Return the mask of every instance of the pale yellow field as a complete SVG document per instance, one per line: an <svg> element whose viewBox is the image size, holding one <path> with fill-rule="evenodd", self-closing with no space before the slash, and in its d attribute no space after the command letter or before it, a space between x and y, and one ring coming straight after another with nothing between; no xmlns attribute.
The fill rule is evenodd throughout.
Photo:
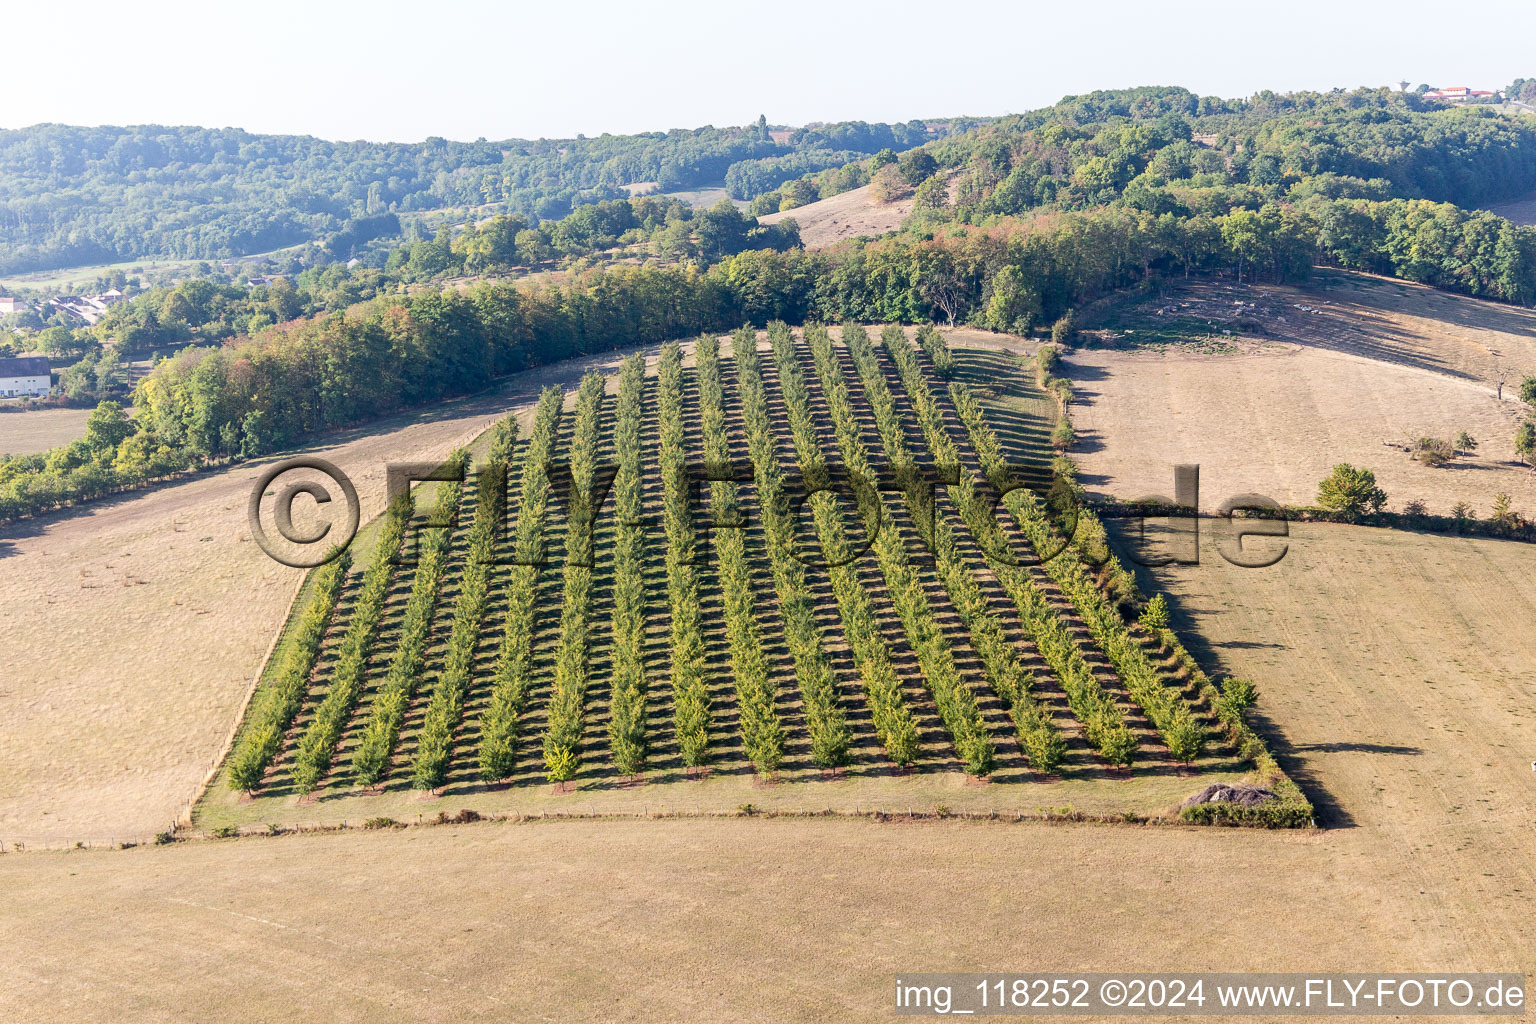
<svg viewBox="0 0 1536 1024"><path fill-rule="evenodd" d="M802 241L808 249L823 248L844 240L864 235L877 236L897 229L914 206L910 198L887 204L878 203L870 196L868 185L784 212L771 214L759 218L759 223L772 224L786 218L793 218L799 226Z"/></svg>
<svg viewBox="0 0 1536 1024"><path fill-rule="evenodd" d="M1270 569L1240 569L1223 562L1206 532L1200 565L1154 569L1155 584L1169 595L1184 635L1199 638L1203 649L1194 652L1217 668L1254 679L1260 688L1259 713L1282 766L1312 795L1322 824L1374 836L1375 859L1363 858L1359 869L1367 876L1388 860L1412 871L1425 902L1424 915L1471 947L1505 951L1505 962L1536 971L1536 750L1536 647L1531 644L1531 623L1536 622L1536 545L1321 524L1292 524L1287 557Z"/></svg>
<svg viewBox="0 0 1536 1024"><path fill-rule="evenodd" d="M198 793L242 707L253 678L284 618L300 574L269 559L249 538L245 502L266 463L257 462L52 515L0 526L0 645L9 655L0 682L0 842L50 843L143 838L167 827ZM477 435L508 409L530 407L545 383L574 384L591 366L617 366L617 355L566 362L514 378L493 393L373 425L313 450L350 475L359 492L364 522L383 511L386 463L437 460Z"/></svg>
<svg viewBox="0 0 1536 1024"><path fill-rule="evenodd" d="M1202 509L1212 512L1226 497L1258 492L1290 506L1314 504L1319 481L1340 461L1372 469L1395 511L1412 499L1424 500L1433 514L1448 515L1459 500L1486 517L1498 492L1510 493L1515 508L1536 516L1536 474L1516 461L1513 440L1523 406L1512 400L1499 401L1485 385L1412 367L1366 359L1352 354L1286 344L1220 356L1182 352L1082 350L1073 354L1059 371L1073 380L1078 398L1070 411L1080 440L1073 451L1088 491L1128 500L1172 493L1174 465L1193 462L1201 466ZM1476 455L1437 469L1417 462L1401 447L1424 435L1450 440L1464 429L1480 442Z"/></svg>
<svg viewBox="0 0 1536 1024"><path fill-rule="evenodd" d="M92 409L41 409L22 412L0 412L0 455L25 455L43 452L51 448L68 443L84 436L86 421L92 413Z"/></svg>

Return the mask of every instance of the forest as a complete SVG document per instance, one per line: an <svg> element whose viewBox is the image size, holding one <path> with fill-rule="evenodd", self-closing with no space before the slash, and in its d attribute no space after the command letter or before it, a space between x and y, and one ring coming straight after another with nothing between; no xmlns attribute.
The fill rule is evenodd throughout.
<svg viewBox="0 0 1536 1024"><path fill-rule="evenodd" d="M758 198L793 209L801 183L813 194L869 181L886 196L913 195L915 208L901 232L804 250L792 218L767 228L726 201L702 210L663 196L586 203L557 221L508 212L393 246L372 265L317 259L257 284L199 279L135 293L87 330L53 324L36 336L41 350L74 363L63 375L63 391L78 397L109 395L124 358L165 355L135 388L131 420L115 404L98 413L86 438L48 453L0 460L0 520L30 514L206 464L282 451L319 432L486 387L500 376L568 357L771 322L948 322L1019 333L1070 322L1073 309L1113 291L1159 277L1221 272L1241 280L1296 281L1321 264L1388 274L1463 293L1522 304L1536 302L1536 231L1473 207L1536 187L1536 122L1480 107L1445 109L1414 94L1374 90L1213 101L1176 89L1141 89L1069 98L1055 108L972 127L897 155L891 144L866 159L804 176ZM917 134L844 126L791 136L816 152L913 141ZM562 275L518 279L530 266L560 267ZM459 275L492 279L463 289L442 287Z"/></svg>
<svg viewBox="0 0 1536 1024"><path fill-rule="evenodd" d="M150 258L213 259L260 253L311 241L331 240L343 260L360 241L389 227L389 216L442 209L487 209L538 220L557 220L583 204L627 197L624 185L652 182L657 191L688 189L730 180L743 200L804 171L887 149L904 150L973 123L833 124L796 129L776 143L765 117L750 125L590 138L456 142L434 137L414 144L327 141L310 137L259 135L236 129L148 126L87 128L48 124L0 132L0 274ZM771 169L758 174L752 167L765 162Z"/></svg>

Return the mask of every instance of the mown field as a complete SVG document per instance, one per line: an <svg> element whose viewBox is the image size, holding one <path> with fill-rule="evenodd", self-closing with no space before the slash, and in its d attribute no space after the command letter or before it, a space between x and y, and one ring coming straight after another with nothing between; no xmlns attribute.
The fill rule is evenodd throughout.
<svg viewBox="0 0 1536 1024"><path fill-rule="evenodd" d="M1126 500L1171 493L1174 464L1198 463L1202 473L1202 507L1209 512L1233 494L1260 493L1292 506L1314 503L1319 481L1340 461L1371 468L1396 511L1416 499L1441 516L1463 502L1480 518L1488 515L1499 492L1510 494L1515 511L1536 515L1536 477L1514 452L1514 436L1527 408L1517 398L1518 381L1536 366L1536 320L1528 310L1357 274L1325 272L1307 286L1236 286L1211 282L1172 285L1164 293L1117 309L1108 316L1118 349L1080 349L1069 356L1061 373L1073 380L1077 398L1071 411L1079 440L1073 451L1089 493ZM1405 448L1421 437L1453 438L1464 430L1478 441L1477 450L1439 468L1416 462Z"/></svg>
<svg viewBox="0 0 1536 1024"><path fill-rule="evenodd" d="M1260 680L1262 727L1318 800L1321 830L1293 832L1075 824L779 818L531 820L178 843L171 846L0 857L0 884L11 898L1 956L10 1004L22 1016L111 1021L211 1016L238 1002L253 1019L322 1015L339 1021L454 1020L475 1017L628 1020L888 1020L891 977L909 970L1446 970L1536 970L1535 867L1529 771L1532 708L1526 623L1536 614L1536 550L1525 544L1296 523L1291 554L1271 570L1238 570L1219 561L1156 571L1187 637L1200 636L1202 661Z"/></svg>
<svg viewBox="0 0 1536 1024"><path fill-rule="evenodd" d="M92 409L49 409L24 411L0 410L0 453L15 455L36 454L71 442L84 436L86 423Z"/></svg>
<svg viewBox="0 0 1536 1024"><path fill-rule="evenodd" d="M1160 816L1207 783L1247 778L1254 766L1229 741L1207 691L1148 636L1128 630L1074 551L1044 566L1031 554L1051 529L1033 497L993 515L968 488L938 488L931 528L921 498L894 485L893 465L953 461L978 478L985 458L1047 458L1051 410L1005 355L977 351L954 360L942 342L928 351L903 334L739 334L724 354L711 338L687 365L676 350L652 364L634 357L618 375L590 375L572 395L548 390L529 425L481 439L465 482L418 491L417 511L457 509L457 529L422 532L416 562L390 566L378 553L398 546L405 520L386 517L333 580L335 614L318 611L312 670L285 668L296 629L274 659L227 768L196 809L197 829L387 818L405 821L468 807L480 813L653 813L659 810L793 809L1058 812ZM796 481L850 470L887 479L878 499L839 502L822 493L791 516ZM571 498L570 481L543 468L571 465L578 496L602 466L616 469L611 490L595 509ZM687 487L682 469L731 463L739 480ZM486 565L486 552L525 555L543 548L546 566ZM977 541L988 529L1026 559L1016 568ZM855 551L870 536L869 550L833 569L819 563L822 551ZM742 528L702 531L694 524L735 520ZM485 468L507 463L505 487ZM508 524L499 543L487 523Z"/></svg>

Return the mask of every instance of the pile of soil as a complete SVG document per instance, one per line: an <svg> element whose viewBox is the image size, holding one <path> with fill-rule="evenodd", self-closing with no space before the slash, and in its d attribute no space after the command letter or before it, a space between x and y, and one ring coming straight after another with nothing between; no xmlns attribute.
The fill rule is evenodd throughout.
<svg viewBox="0 0 1536 1024"><path fill-rule="evenodd" d="M1212 784L1184 801L1180 809L1204 803L1217 802L1228 802L1249 806L1256 805L1275 798L1275 794L1271 791L1260 787L1241 785Z"/></svg>

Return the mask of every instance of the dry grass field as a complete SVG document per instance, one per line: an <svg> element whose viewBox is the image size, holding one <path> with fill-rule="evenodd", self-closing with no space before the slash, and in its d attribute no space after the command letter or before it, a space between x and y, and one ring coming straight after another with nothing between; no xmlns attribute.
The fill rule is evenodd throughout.
<svg viewBox="0 0 1536 1024"><path fill-rule="evenodd" d="M845 240L862 236L877 236L897 229L911 212L913 203L909 198L886 204L877 203L870 195L868 185L785 212L770 214L759 218L760 223L773 224L787 217L794 219L799 226L802 241L808 249L823 248Z"/></svg>
<svg viewBox="0 0 1536 1024"><path fill-rule="evenodd" d="M1197 463L1201 466L1202 506L1209 512L1231 495L1260 492L1286 504L1305 505L1315 501L1317 485L1335 463L1346 462L1372 469L1397 511L1410 499L1424 500L1433 514L1447 515L1459 500L1486 516L1498 491L1511 494L1515 508L1536 515L1536 474L1517 462L1512 440L1520 418L1516 401L1499 402L1485 386L1419 369L1328 350L1287 345L1216 355L1169 351L1079 351L1066 360L1061 373L1073 380L1078 397L1071 412L1079 440L1074 450L1089 492L1129 499L1172 493L1174 464ZM1476 455L1439 468L1423 465L1400 447L1423 435L1451 439L1464 429L1480 441Z"/></svg>
<svg viewBox="0 0 1536 1024"><path fill-rule="evenodd" d="M1321 524L1292 524L1289 550L1279 565L1263 570L1231 567L1218 556L1207 533L1200 565L1154 569L1152 579L1171 598L1177 623L1203 644L1195 653L1212 666L1257 680L1262 692L1258 711L1283 766L1311 792L1323 825L1371 838L1373 854L1358 865L1364 878L1392 862L1416 879L1422 908L1413 927L1439 927L1479 955L1476 962L1536 972L1536 792L1531 766L1536 757L1536 659L1529 630L1536 619L1536 545Z"/></svg>
<svg viewBox="0 0 1536 1024"><path fill-rule="evenodd" d="M1397 510L1408 500L1423 499L1436 514L1447 514L1459 500L1486 516L1498 491L1511 494L1516 509L1536 514L1536 476L1516 460L1512 440L1523 408L1513 393L1520 376L1536 370L1536 316L1525 310L1357 275L1325 274L1309 289L1195 284L1114 314L1110 322L1130 351L1082 350L1072 354L1063 371L1078 387L1073 419L1080 439L1075 451L1089 491L1129 499L1171 491L1173 464L1192 461L1202 466L1202 503L1209 508L1238 493L1257 492L1293 505L1313 502L1318 481L1342 460L1373 469ZM1463 429L1481 442L1477 454L1445 468L1425 467L1400 448L1425 435L1451 439ZM1226 352L1212 354L1178 342L1215 336ZM1501 401L1495 394L1498 377L1508 377Z"/></svg>
<svg viewBox="0 0 1536 1024"><path fill-rule="evenodd" d="M833 819L674 820L637 822L538 821L207 842L125 851L0 857L0 884L11 898L0 956L13 1017L89 1021L212 1019L238 1005L246 1018L352 1021L872 1021L889 1019L892 977L911 970L1368 970L1533 969L1529 928L1504 906L1471 914L1472 879L1429 875L1440 863L1395 831L1368 826L1318 833L959 822L881 824ZM1504 944L1511 928L1526 928L1524 949Z"/></svg>
<svg viewBox="0 0 1536 1024"><path fill-rule="evenodd" d="M245 501L265 463L247 464L78 509L0 526L0 644L10 655L0 682L0 841L54 842L139 838L165 827L197 793L245 699L270 642L281 625L300 574L267 558L248 537ZM313 450L351 475L359 491L364 521L383 511L386 462L437 459L477 435L509 408L530 407L544 383L573 383L590 367L616 365L616 355L550 366L509 381L496 392L346 433Z"/></svg>
<svg viewBox="0 0 1536 1024"><path fill-rule="evenodd" d="M0 411L0 455L25 455L43 452L51 448L69 443L84 436L86 422L91 414L92 409L41 409L29 411Z"/></svg>
<svg viewBox="0 0 1536 1024"><path fill-rule="evenodd" d="M891 977L906 970L1536 970L1536 655L1536 545L1353 527L1292 523L1287 557L1267 570L1240 570L1219 559L1206 529L1201 565L1156 569L1143 582L1169 594L1177 627L1206 669L1256 681L1259 728L1317 806L1321 830L1290 833L1156 826L750 817L522 821L197 841L162 847L0 855L0 1002L18 1019L126 1020L209 1019L237 1006L251 1019L403 1020L802 1021L889 1019ZM246 489L259 467L242 468L0 532L0 640L24 659L0 680L0 838L105 838L116 828L169 817L202 777L285 610L297 574L257 557L242 537ZM1265 332L1236 332L1232 353L1080 351L1062 371L1078 382L1079 461L1090 488L1125 497L1171 490L1173 462L1201 461L1207 505L1241 489L1305 503L1330 463L1346 458L1375 468L1393 503L1421 496L1436 510L1475 487L1479 512L1500 488L1533 513L1536 495L1518 471L1496 465L1510 408L1491 393L1500 359L1535 367L1525 312L1340 274L1310 289L1191 290L1182 316L1223 336L1219 308L1240 300ZM327 450L358 482L366 516L380 511L383 459L441 456L508 406L527 407L545 381L574 385L584 366L566 364L434 414L347 439ZM763 788L725 773L691 784L717 807L887 804L886 780L852 779ZM987 402L1042 418L1047 411L1008 352L1028 350L1022 340L953 333L963 373L995 375ZM539 786L490 806L476 793L423 802L402 791L374 810L407 821L459 808L583 812L591 794L552 795ZM1465 469L1426 470L1380 441L1465 428L1485 443ZM912 802L984 810L998 789L937 772L902 780ZM1140 772L1119 795L1154 808L1197 780ZM1066 777L1036 804L1094 809L1095 792ZM360 818L287 796L282 821ZM606 793L615 810L654 811L650 786ZM200 825L259 819L217 800L202 805Z"/></svg>
<svg viewBox="0 0 1536 1024"><path fill-rule="evenodd" d="M911 969L1014 970L1536 970L1536 827L1529 777L1533 716L1527 626L1536 614L1536 548L1491 541L1435 538L1361 528L1297 525L1291 555L1272 570L1236 570L1218 562L1158 572L1180 619L1205 637L1204 658L1260 680L1265 729L1320 801L1326 830L1300 834L1183 828L786 818L496 823L203 842L135 849L0 857L0 886L11 896L0 951L9 1005L18 1016L120 1021L212 1016L236 1004L255 1020L318 1017L343 1021L518 1019L801 1021L887 1019L890 977Z"/></svg>
<svg viewBox="0 0 1536 1024"><path fill-rule="evenodd" d="M1536 224L1536 193L1532 193L1520 198L1505 203L1489 205L1488 209L1494 213L1518 224L1529 225Z"/></svg>

